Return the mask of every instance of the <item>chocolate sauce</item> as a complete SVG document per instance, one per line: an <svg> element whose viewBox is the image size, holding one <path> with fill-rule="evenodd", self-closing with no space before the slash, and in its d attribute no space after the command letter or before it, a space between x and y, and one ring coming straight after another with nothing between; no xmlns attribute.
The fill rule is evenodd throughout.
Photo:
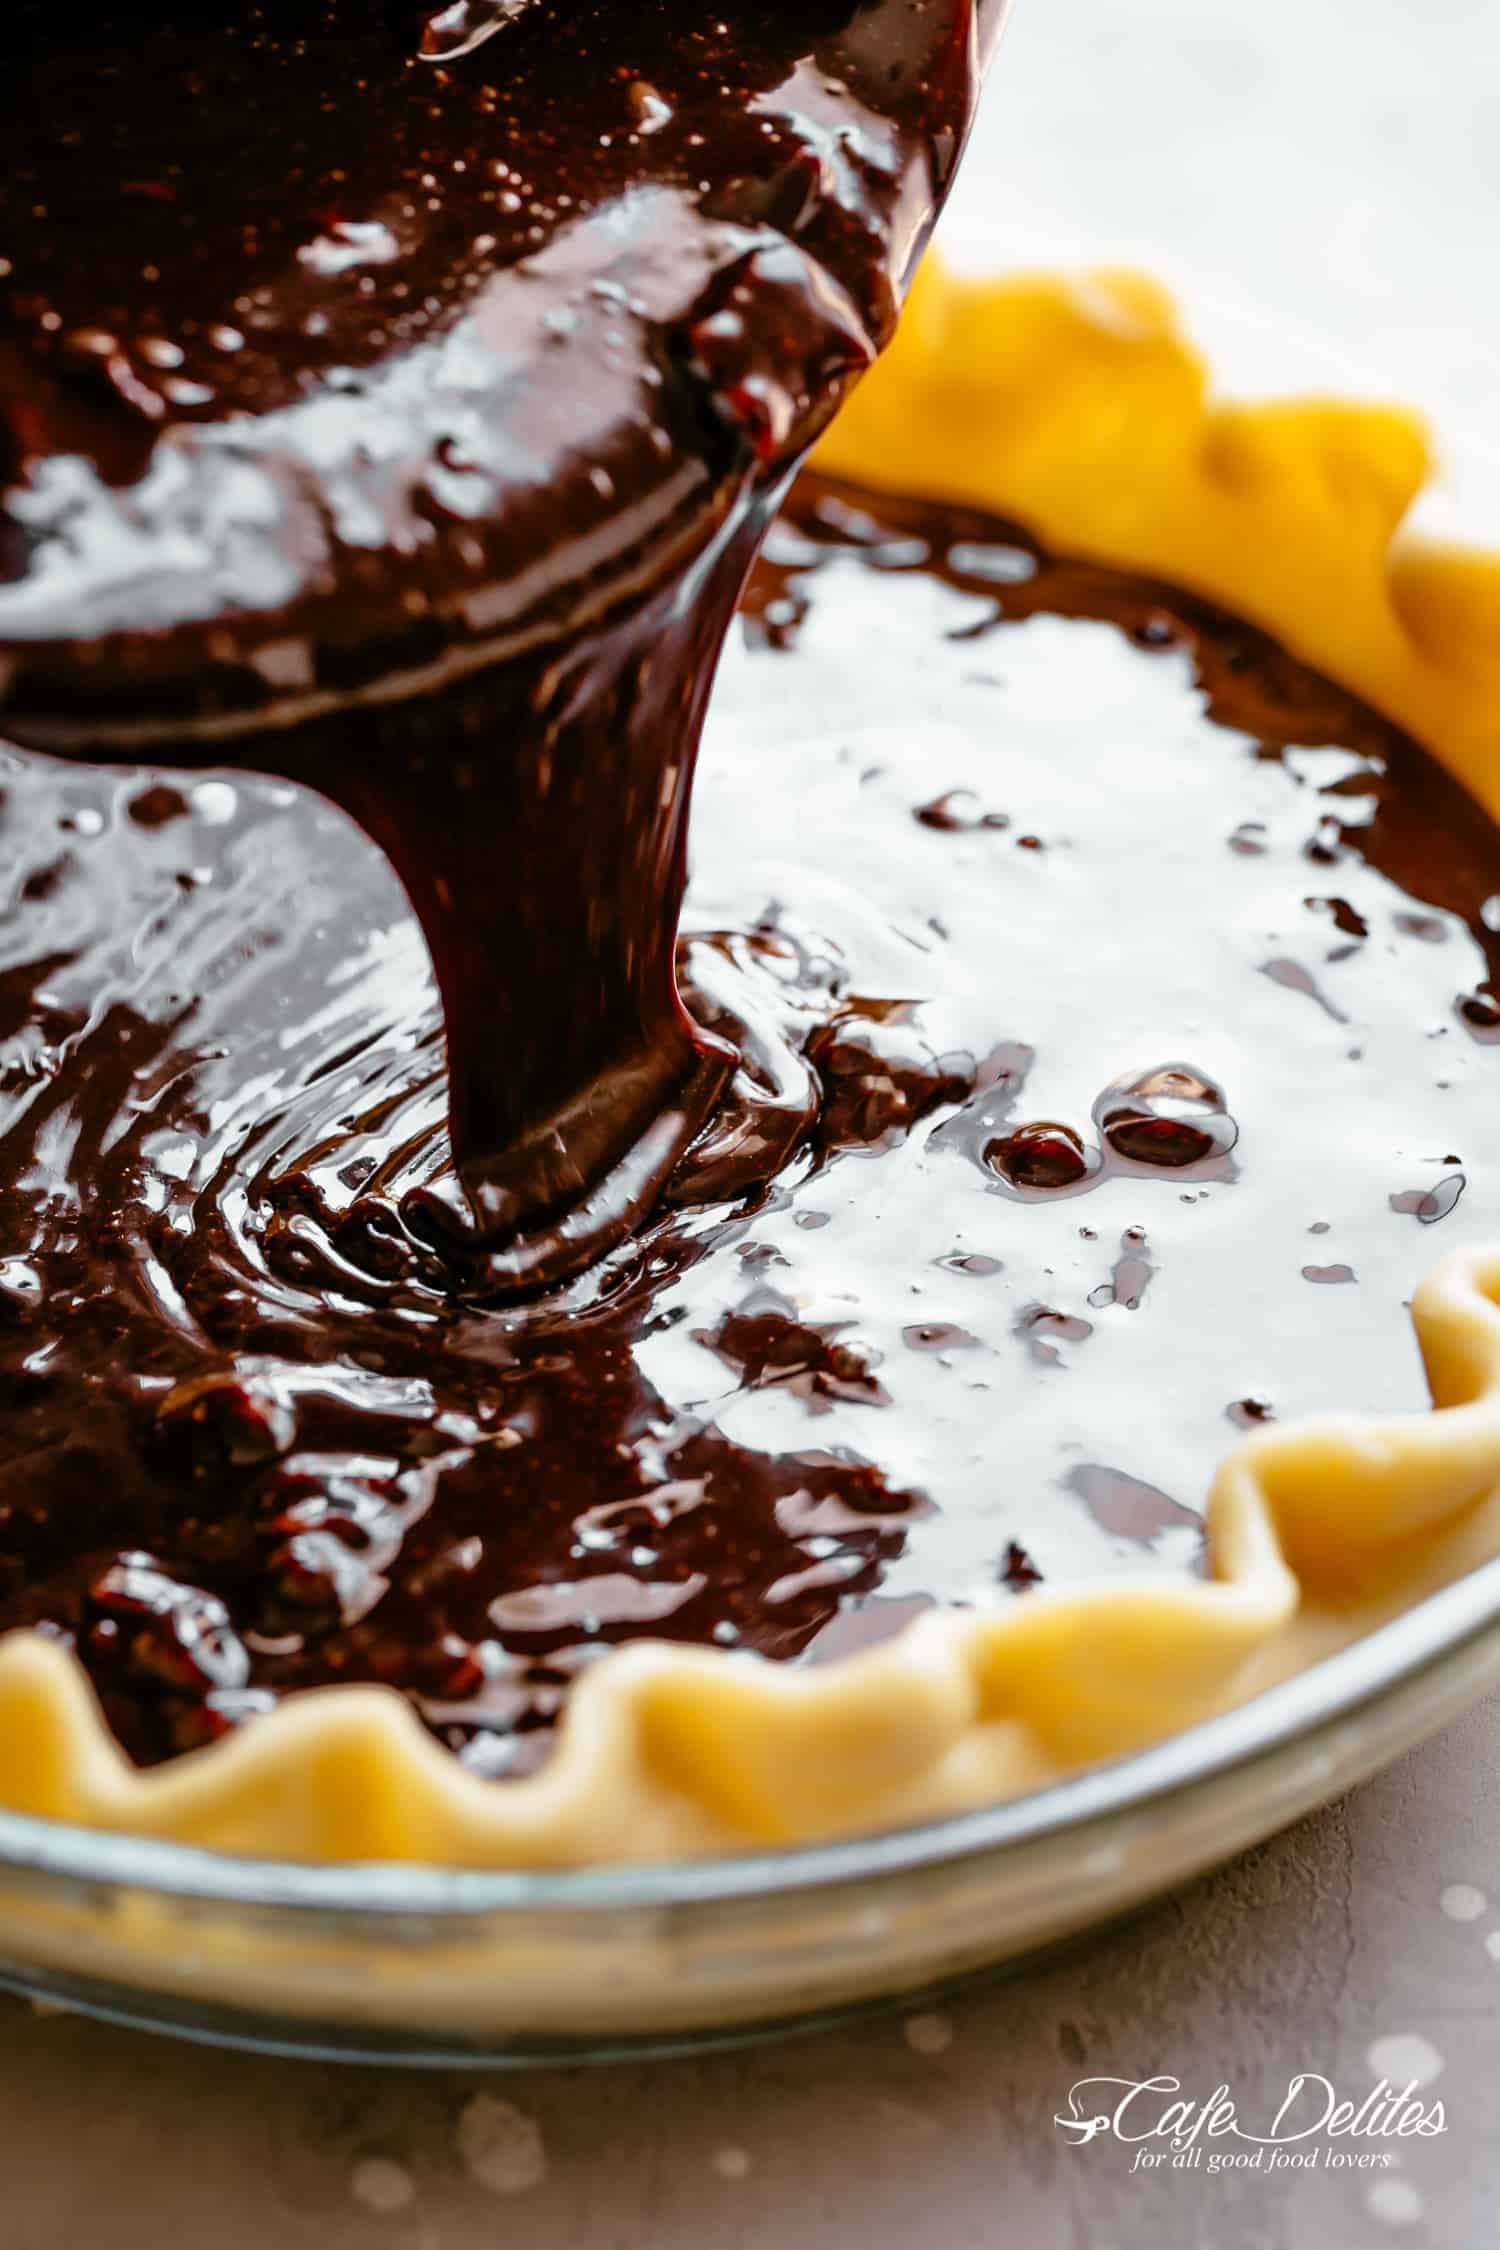
<svg viewBox="0 0 1500 2250"><path fill-rule="evenodd" d="M465 1256L403 1215L445 1143L442 1012L420 931L386 861L343 815L282 781L102 769L9 752L0 781L0 1625L37 1624L78 1648L122 1742L146 1762L208 1740L304 1684L377 1679L400 1687L462 1760L497 1777L533 1766L581 1668L639 1633L818 1662L896 1630L933 1601L995 1605L1086 1574L1201 1567L1197 1510L1234 1427L1325 1408L1419 1408L1425 1393L1402 1302L1454 1230L1500 1232L1492 1121L1499 1056L1459 1006L1496 973L1500 840L1482 812L1407 739L1249 630L1165 589L1046 557L990 519L867 499L806 480L773 530L721 674L705 740L679 975L698 1022L736 1057L694 1161L707 1199L666 1206L586 1273L524 1305L467 1296ZM1049 1122L1089 1159L1088 1179L1016 1184L990 1147ZM1006 818L938 826L913 816L941 798Z"/></svg>
<svg viewBox="0 0 1500 2250"><path fill-rule="evenodd" d="M953 173L975 97L979 36L996 30L1003 0L768 0L707 12L691 0L262 1L146 10L78 0L63 36L43 0L16 0L0 33L7 161L0 187L0 466L10 490L0 555L1 724L32 747L284 775L349 810L391 859L422 924L445 1003L452 1145L409 1193L407 1226L466 1255L473 1292L524 1295L588 1263L646 1216L723 1093L734 1055L682 1006L673 971L688 802L707 685L750 560L793 467L890 331L898 298Z"/></svg>

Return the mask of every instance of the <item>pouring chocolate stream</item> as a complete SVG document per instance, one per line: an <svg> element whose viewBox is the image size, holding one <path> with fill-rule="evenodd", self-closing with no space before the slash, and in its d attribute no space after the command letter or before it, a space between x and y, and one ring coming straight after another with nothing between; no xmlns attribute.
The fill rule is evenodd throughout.
<svg viewBox="0 0 1500 2250"><path fill-rule="evenodd" d="M248 769L311 785L354 816L389 856L419 916L444 997L455 1166L409 1188L402 1212L412 1232L450 1247L486 1294L538 1289L600 1254L650 1209L701 1133L735 1065L734 1049L689 1017L673 972L692 772L708 685L746 571L794 467L880 344L955 168L1000 6L956 0L742 6L709 17L684 4L428 8L283 1L155 16L85 3L59 42L51 12L27 0L9 14L8 168L0 189L0 441L7 492L0 552L0 729L24 745L89 759Z"/></svg>

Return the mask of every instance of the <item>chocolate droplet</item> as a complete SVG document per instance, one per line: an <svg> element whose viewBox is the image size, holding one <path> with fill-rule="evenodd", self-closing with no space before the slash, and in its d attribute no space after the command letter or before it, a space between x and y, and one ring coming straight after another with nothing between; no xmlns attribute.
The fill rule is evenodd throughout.
<svg viewBox="0 0 1500 2250"><path fill-rule="evenodd" d="M1116 1155L1136 1164L1178 1169L1229 1153L1238 1139L1238 1126L1227 1112L1221 1088L1185 1063L1170 1063L1138 1075L1115 1079L1094 1103L1093 1116L1103 1138Z"/></svg>
<svg viewBox="0 0 1500 2250"><path fill-rule="evenodd" d="M1079 1136L1070 1126L1054 1121L1035 1121L990 1141L984 1151L985 1163L1014 1187L1043 1191L1070 1188L1083 1183L1098 1167L1098 1157L1085 1148Z"/></svg>

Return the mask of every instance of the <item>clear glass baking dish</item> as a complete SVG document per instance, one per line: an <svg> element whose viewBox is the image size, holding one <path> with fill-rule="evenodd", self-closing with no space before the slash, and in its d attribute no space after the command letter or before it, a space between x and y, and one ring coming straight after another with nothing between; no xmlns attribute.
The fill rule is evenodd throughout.
<svg viewBox="0 0 1500 2250"><path fill-rule="evenodd" d="M699 2049L800 2026L1035 1953L1137 1905L1264 1838L1421 1741L1500 1680L1500 1558L1304 1675L1153 1750L976 1814L847 1844L730 1859L551 1875L481 1875L399 1866L312 1867L234 1858L0 1814L0 1984L57 2003L199 2039L304 2055L466 2066Z"/></svg>

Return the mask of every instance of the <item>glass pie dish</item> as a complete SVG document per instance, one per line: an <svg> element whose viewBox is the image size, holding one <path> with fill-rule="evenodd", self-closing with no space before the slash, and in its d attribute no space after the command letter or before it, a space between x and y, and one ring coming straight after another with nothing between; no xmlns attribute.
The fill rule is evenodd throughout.
<svg viewBox="0 0 1500 2250"><path fill-rule="evenodd" d="M100 1765L58 1653L27 1648L5 1671L8 1802L0 1823L0 1945L13 1986L193 2033L315 2052L507 2059L710 2041L817 2017L1051 1945L1261 1838L1432 1731L1500 1672L1500 1265L1467 1247L1440 1266L1415 1308L1438 1414L1399 1421L1296 1423L1240 1441L1215 1487L1207 1580L1030 1597L994 1620L923 1622L847 1673L765 1693L757 1757L725 1757L719 1680L691 1657L654 1659L635 1686L665 1711L675 1786L714 1813L713 1857L528 1873L417 1865L460 1786L410 1732L261 1722L209 1785L164 1790ZM832 433L824 465L861 484L913 486L1021 519L1057 546L1191 587L1248 615L1403 722L1494 804L1495 744L1486 713L1500 578L1483 555L1442 542L1393 538L1429 467L1422 437L1404 416L1335 407L1216 407L1160 293L1125 277L967 289L932 275L893 356ZM322 1832L341 1804L346 1851L279 1857L280 1841ZM318 1808L246 1826L244 1811L311 1792ZM983 1674L977 1710L947 1680L954 1655ZM890 1785L895 1741L920 1744L924 1724L933 1745ZM856 1750L876 1779L863 1796L848 1784ZM495 1840L453 1858L502 1859Z"/></svg>
<svg viewBox="0 0 1500 2250"><path fill-rule="evenodd" d="M542 1875L473 1874L411 1867L317 1867L238 1858L0 1814L0 1983L43 2001L195 2039L313 2057L466 2066L688 2051L816 2025L846 2012L1036 1953L1129 1910L1271 1834L1422 1741L1500 1680L1500 1561L1489 1564L1295 1681L1128 1761L1080 1774L1028 1797L912 1830L825 1847L674 1865Z"/></svg>

